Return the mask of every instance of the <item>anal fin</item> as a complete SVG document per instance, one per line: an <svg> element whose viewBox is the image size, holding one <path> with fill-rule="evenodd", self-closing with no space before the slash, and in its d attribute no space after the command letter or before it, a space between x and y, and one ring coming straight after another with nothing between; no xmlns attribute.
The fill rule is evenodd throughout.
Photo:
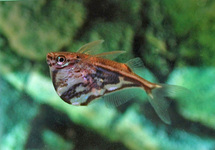
<svg viewBox="0 0 215 150"><path fill-rule="evenodd" d="M138 93L140 93L140 89L142 92L142 89L134 88L124 88L126 89L122 89L118 91L111 93L108 94L103 97L105 104L108 107L116 107L121 105L127 102L128 101L138 97Z"/></svg>

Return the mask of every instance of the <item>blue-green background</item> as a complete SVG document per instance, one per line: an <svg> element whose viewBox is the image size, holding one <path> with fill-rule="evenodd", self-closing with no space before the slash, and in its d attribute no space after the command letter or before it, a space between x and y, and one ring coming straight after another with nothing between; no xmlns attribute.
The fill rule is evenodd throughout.
<svg viewBox="0 0 215 150"><path fill-rule="evenodd" d="M215 16L215 1L211 0L24 0L15 2L0 2L0 150L40 149L85 150L128 150L191 150L215 150ZM100 52L118 50L128 51L116 59L120 62L125 62L134 57L140 57L144 63L144 67L139 73L149 81L179 85L190 89L193 98L188 99L189 95L185 95L171 103L169 112L172 122L169 126L160 120L149 103L144 92L140 97L117 108L106 108L103 103L96 103L86 107L77 107L66 104L55 93L49 74L49 69L46 63L46 53L53 51L75 51L83 44L100 39L105 40Z"/></svg>

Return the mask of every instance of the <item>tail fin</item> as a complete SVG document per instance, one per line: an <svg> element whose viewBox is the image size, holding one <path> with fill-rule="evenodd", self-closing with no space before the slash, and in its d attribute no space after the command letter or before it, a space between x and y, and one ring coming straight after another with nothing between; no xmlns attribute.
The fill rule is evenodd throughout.
<svg viewBox="0 0 215 150"><path fill-rule="evenodd" d="M149 99L149 100L151 104L162 121L163 121L168 124L171 124L171 122L168 111L169 103L167 98L173 98L173 99L183 95L188 95L189 92L190 94L189 90L183 87L179 86L172 85L158 84L157 87L154 88L148 91L147 92Z"/></svg>

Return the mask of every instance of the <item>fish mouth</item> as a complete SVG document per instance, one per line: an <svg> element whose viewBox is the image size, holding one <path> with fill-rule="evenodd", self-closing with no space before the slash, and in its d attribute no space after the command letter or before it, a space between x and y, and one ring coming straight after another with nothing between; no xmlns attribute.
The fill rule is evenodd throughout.
<svg viewBox="0 0 215 150"><path fill-rule="evenodd" d="M46 57L47 64L51 67L52 66L52 62L54 59L54 54L52 53L48 53Z"/></svg>

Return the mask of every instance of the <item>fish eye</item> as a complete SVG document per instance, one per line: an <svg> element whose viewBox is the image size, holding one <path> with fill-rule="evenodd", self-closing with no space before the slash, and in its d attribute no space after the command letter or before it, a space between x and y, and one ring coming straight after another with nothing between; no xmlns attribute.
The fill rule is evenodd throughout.
<svg viewBox="0 0 215 150"><path fill-rule="evenodd" d="M57 57L57 63L58 65L62 65L66 60L65 56L64 56L61 55Z"/></svg>

